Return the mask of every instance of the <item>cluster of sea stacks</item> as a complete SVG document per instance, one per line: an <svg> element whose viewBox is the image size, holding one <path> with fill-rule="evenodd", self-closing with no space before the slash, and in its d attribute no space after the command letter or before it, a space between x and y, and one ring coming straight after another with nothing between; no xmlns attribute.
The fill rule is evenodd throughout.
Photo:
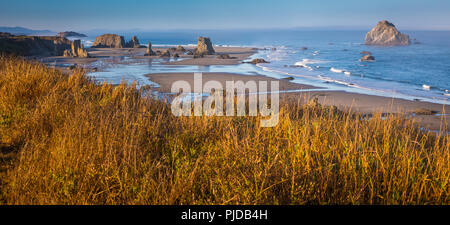
<svg viewBox="0 0 450 225"><path fill-rule="evenodd" d="M87 51L84 47L80 40L74 40L71 45L71 49L69 49L65 50L63 56L66 57L72 57L85 58L89 58L89 55Z"/></svg>
<svg viewBox="0 0 450 225"><path fill-rule="evenodd" d="M207 55L214 55L215 53L211 40L207 37L199 37L197 47L194 51L188 50L187 50L182 46L180 45L176 47L178 48L170 48L166 50L162 51L158 51L154 52L152 49L152 45L149 41L145 56L172 57L176 58L180 57L180 53L181 54L193 55L194 58L203 57ZM229 55L228 58L230 58Z"/></svg>

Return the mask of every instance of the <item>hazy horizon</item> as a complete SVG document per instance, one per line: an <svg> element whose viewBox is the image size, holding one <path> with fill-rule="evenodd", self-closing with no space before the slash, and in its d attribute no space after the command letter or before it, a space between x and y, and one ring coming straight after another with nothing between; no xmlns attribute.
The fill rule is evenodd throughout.
<svg viewBox="0 0 450 225"><path fill-rule="evenodd" d="M125 2L116 0L108 1L92 1L82 0L75 2L64 2L52 0L33 1L29 0L6 1L0 0L0 26L14 27L18 26L33 29L59 31L128 30L152 31L159 30L202 30L255 29L312 29L316 28L327 29L367 29L376 25L378 21L386 19L392 22L401 30L450 30L450 2L443 0L434 0L426 1L412 0L364 2L353 0L334 1L326 0L312 2L308 1L283 0L279 1L261 0L238 1L234 0L213 2L204 0L183 1L179 0L159 1L141 1L137 0Z"/></svg>

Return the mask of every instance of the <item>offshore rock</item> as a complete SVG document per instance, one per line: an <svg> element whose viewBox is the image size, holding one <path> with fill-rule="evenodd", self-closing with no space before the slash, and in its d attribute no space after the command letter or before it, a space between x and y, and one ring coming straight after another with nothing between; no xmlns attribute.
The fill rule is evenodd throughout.
<svg viewBox="0 0 450 225"><path fill-rule="evenodd" d="M391 46L401 46L410 45L410 39L408 35L400 33L396 28L395 25L385 20L379 22L377 26L374 28L366 35L365 42L366 45L370 45Z"/></svg>
<svg viewBox="0 0 450 225"><path fill-rule="evenodd" d="M98 36L92 46L92 48L122 48L126 47L125 41L123 36L121 36L114 34L103 34L105 35Z"/></svg>
<svg viewBox="0 0 450 225"><path fill-rule="evenodd" d="M195 54L196 55L202 56L207 55L211 55L215 54L215 51L212 45L210 38L206 37L199 37L197 47Z"/></svg>

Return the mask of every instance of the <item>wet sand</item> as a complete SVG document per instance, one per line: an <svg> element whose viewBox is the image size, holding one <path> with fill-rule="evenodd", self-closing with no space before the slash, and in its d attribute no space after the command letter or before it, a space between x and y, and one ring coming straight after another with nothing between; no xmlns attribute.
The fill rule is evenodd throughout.
<svg viewBox="0 0 450 225"><path fill-rule="evenodd" d="M335 106L342 110L349 110L370 115L375 113L392 114L403 114L409 116L419 123L426 129L439 130L446 127L450 131L450 115L438 115L443 114L450 113L450 105L444 105L426 102L414 101L401 99L345 92L346 91L328 91L325 89L317 91L318 88L313 86L294 83L284 79L277 79L261 75L245 75L225 73L203 73L202 80L203 84L211 80L219 81L224 88L226 81L240 81L247 82L252 80L256 82L263 81L268 81L269 91L270 89L270 81L279 81L279 89L281 92L281 98L285 97L286 99L304 102L316 98L320 104L327 106ZM158 91L165 92L170 92L171 87L174 82L181 80L187 81L193 90L194 77L194 73L160 73L158 74L148 74L147 77L152 81L160 85Z"/></svg>
<svg viewBox="0 0 450 225"><path fill-rule="evenodd" d="M242 81L245 83L249 81L253 81L258 82L263 81L267 81L268 86L268 90L270 90L270 81L279 81L279 90L294 90L311 89L316 88L312 86L294 83L287 80L281 79L277 79L261 75L245 75L229 73L202 73L202 81L203 85L209 81L216 81L220 82L224 90L226 86L226 81ZM177 81L181 80L186 81L190 84L193 90L194 84L194 73L160 73L158 74L150 74L146 75L151 81L156 83L160 85L158 91L163 92L170 92L172 84Z"/></svg>

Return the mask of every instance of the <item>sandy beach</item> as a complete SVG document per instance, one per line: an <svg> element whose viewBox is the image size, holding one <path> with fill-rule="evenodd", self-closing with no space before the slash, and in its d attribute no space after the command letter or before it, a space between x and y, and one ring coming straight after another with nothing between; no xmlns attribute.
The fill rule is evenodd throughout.
<svg viewBox="0 0 450 225"><path fill-rule="evenodd" d="M308 99L317 98L320 104L328 106L335 106L342 110L349 110L370 115L375 113L392 114L403 114L411 118L420 124L423 128L437 131L443 128L450 130L450 105L444 105L427 102L413 101L397 98L391 98L379 96L353 93L342 91L312 91L298 94L291 93L288 95L299 97L307 97Z"/></svg>
<svg viewBox="0 0 450 225"><path fill-rule="evenodd" d="M406 100L398 98L393 98L347 92L343 91L327 91L326 89L317 91L318 87L296 83L290 81L285 79L277 79L258 74L252 75L247 75L235 73L203 73L203 83L213 80L218 81L225 87L225 81L242 81L246 82L252 80L257 82L262 81L279 81L283 98L287 96L291 99L308 99L317 98L320 104L331 106L335 106L343 110L351 110L367 114L380 113L388 114L395 113L403 113L420 123L423 128L434 130L440 130L442 126L450 128L448 122L450 118L449 114L450 110L450 106L426 102ZM221 47L215 46L216 55L208 55L202 58L194 58L193 56L185 54L180 54L180 60L162 63L169 66L199 66L222 65L236 65L244 61L257 52L257 49L240 47ZM144 56L146 48L125 48L121 49L105 48L99 48L97 49L87 49L92 58L49 57L41 60L46 63L88 65L99 60L111 59L111 57L120 57L127 56L133 59L158 59L158 56ZM182 80L188 81L193 88L193 73L156 73L146 75L151 81L156 83L160 86L157 90L161 92L170 92L171 86L175 81ZM227 54L233 59L221 59L216 57L222 54ZM169 48L153 48L154 51L163 51ZM195 50L190 46L185 46L186 50ZM129 62L116 62L126 64Z"/></svg>

